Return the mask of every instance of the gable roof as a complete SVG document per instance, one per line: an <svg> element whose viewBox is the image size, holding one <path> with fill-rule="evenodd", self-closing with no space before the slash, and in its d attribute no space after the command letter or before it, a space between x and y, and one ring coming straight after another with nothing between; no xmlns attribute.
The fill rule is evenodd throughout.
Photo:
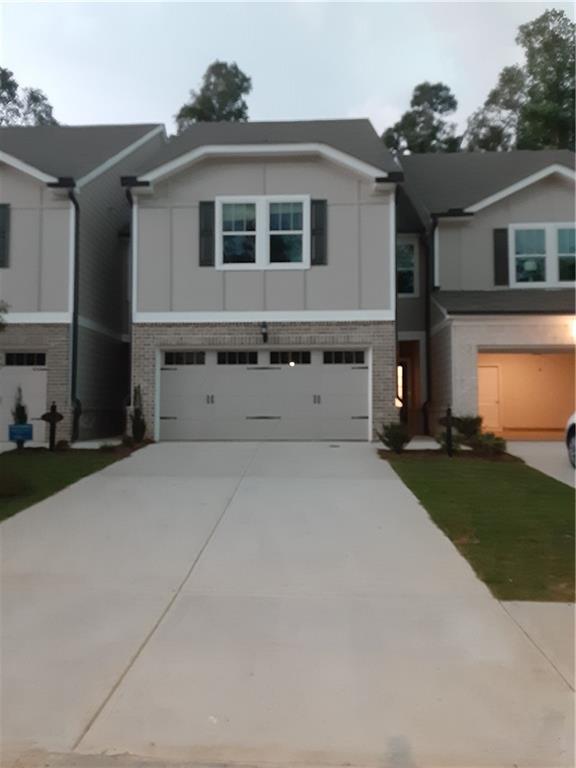
<svg viewBox="0 0 576 768"><path fill-rule="evenodd" d="M78 180L86 176L111 158L154 131L162 131L164 127L157 124L135 124L131 125L70 126L20 126L0 128L0 152L41 173L55 178L70 177Z"/></svg>
<svg viewBox="0 0 576 768"><path fill-rule="evenodd" d="M432 215L446 213L452 210L465 210L552 166L559 166L574 172L575 156L571 150L520 150L507 152L469 152L402 155L399 161L404 171L406 191L424 220L429 220Z"/></svg>
<svg viewBox="0 0 576 768"><path fill-rule="evenodd" d="M513 289L491 290L437 291L432 294L434 300L444 308L449 315L502 314L558 314L565 315L574 314L575 308L576 296L573 289L543 289L536 288L528 290Z"/></svg>
<svg viewBox="0 0 576 768"><path fill-rule="evenodd" d="M391 153L385 147L369 120L365 119L269 122L209 122L193 124L182 133L169 139L159 151L142 167L135 169L137 175L142 176L179 159L203 147L250 145L273 145L322 144L350 156L383 172L398 174L401 170Z"/></svg>

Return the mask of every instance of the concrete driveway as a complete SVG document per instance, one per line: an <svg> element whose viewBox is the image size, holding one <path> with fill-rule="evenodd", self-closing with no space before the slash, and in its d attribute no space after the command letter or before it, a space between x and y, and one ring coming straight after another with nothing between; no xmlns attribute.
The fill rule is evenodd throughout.
<svg viewBox="0 0 576 768"><path fill-rule="evenodd" d="M18 765L141 765L128 757L207 763L351 766L403 768L517 766L572 766L572 696L566 680L479 581L386 463L377 459L375 446L356 444L221 444L167 444L152 446L2 523L2 731L5 766L24 753ZM107 755L124 753L109 763Z"/></svg>
<svg viewBox="0 0 576 768"><path fill-rule="evenodd" d="M508 441L508 452L521 458L530 466L562 482L574 487L576 478L575 472L569 461L565 441Z"/></svg>

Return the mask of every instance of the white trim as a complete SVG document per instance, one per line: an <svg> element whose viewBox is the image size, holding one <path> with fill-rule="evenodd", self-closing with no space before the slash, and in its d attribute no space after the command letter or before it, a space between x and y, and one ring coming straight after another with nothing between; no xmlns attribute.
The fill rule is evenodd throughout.
<svg viewBox="0 0 576 768"><path fill-rule="evenodd" d="M556 173L564 177L574 181L576 179L576 175L574 171L560 164L553 164L511 185L465 209L465 213L475 213L493 204L502 200L511 195Z"/></svg>
<svg viewBox="0 0 576 768"><path fill-rule="evenodd" d="M337 310L333 311L315 310L289 311L224 311L202 312L135 312L133 318L134 323L194 324L201 323L258 323L263 321L274 322L348 322L391 321L395 319L393 310Z"/></svg>
<svg viewBox="0 0 576 768"><path fill-rule="evenodd" d="M89 318L82 316L78 316L78 325L86 329L109 337L119 341L125 341L127 335L116 332L102 324Z"/></svg>
<svg viewBox="0 0 576 768"><path fill-rule="evenodd" d="M283 270L304 270L310 268L310 234L311 216L310 212L311 204L309 195L261 195L259 196L219 196L215 198L215 269L226 271ZM270 237L271 233L269 225L269 205L274 202L297 202L302 204L303 221L302 236L302 262L270 263ZM239 203L254 204L256 208L255 253L255 263L227 264L223 262L223 239L225 235L222 228L222 206L228 203ZM252 234L239 232L238 234Z"/></svg>
<svg viewBox="0 0 576 768"><path fill-rule="evenodd" d="M440 285L440 264L439 229L438 224L435 225L433 236L433 242L434 264L434 287L439 289Z"/></svg>
<svg viewBox="0 0 576 768"><path fill-rule="evenodd" d="M428 399L427 385L426 368L426 331L398 331L398 341L411 341L415 340L419 342L419 356L420 378L420 383L421 403L424 404Z"/></svg>
<svg viewBox="0 0 576 768"><path fill-rule="evenodd" d="M158 167L139 177L141 181L153 182L159 181L177 171L207 157L230 156L256 156L267 157L273 155L288 155L299 156L308 154L319 155L334 162L357 172L372 179L376 177L384 178L388 176L387 172L377 167L362 161L346 153L321 143L279 143L277 144L251 144L205 145L194 149L165 164Z"/></svg>
<svg viewBox="0 0 576 768"><path fill-rule="evenodd" d="M0 150L0 161L36 179L45 183L54 183L59 180L55 177L49 175L26 163Z"/></svg>
<svg viewBox="0 0 576 768"><path fill-rule="evenodd" d="M413 268L414 280L414 291L411 293L400 293L397 288L398 299L420 298L420 250L419 239L417 235L407 235L399 234L396 240L396 244L410 244L414 246L414 264ZM397 262L396 264L396 274L399 271ZM410 270L401 270L405 272Z"/></svg>
<svg viewBox="0 0 576 768"><path fill-rule="evenodd" d="M40 311L38 312L9 312L5 314L4 319L7 324L71 324L72 316L70 312L48 312Z"/></svg>
<svg viewBox="0 0 576 768"><path fill-rule="evenodd" d="M139 240L138 236L139 218L138 199L134 195L133 199L132 212L131 239L132 245L131 261L132 283L131 308L131 313L132 321L135 321L138 313L138 309L137 305L138 297L137 283L138 279L138 244Z"/></svg>
<svg viewBox="0 0 576 768"><path fill-rule="evenodd" d="M573 288L576 281L559 281L559 255L569 256L571 254L559 254L557 247L557 230L562 229L574 229L576 225L573 220L572 222L552 222L542 223L536 222L516 223L508 225L509 288L516 289L557 288ZM522 254L515 254L515 232L521 230L532 230L531 229L544 230L545 240L545 254L534 254L534 258L544 258L546 279L542 281L528 282L521 282L516 280L516 259L521 258Z"/></svg>
<svg viewBox="0 0 576 768"><path fill-rule="evenodd" d="M122 150L108 159L103 163L78 180L77 185L78 189L86 185L142 146L152 138L157 135L165 132L164 125L159 125L134 142L127 146Z"/></svg>

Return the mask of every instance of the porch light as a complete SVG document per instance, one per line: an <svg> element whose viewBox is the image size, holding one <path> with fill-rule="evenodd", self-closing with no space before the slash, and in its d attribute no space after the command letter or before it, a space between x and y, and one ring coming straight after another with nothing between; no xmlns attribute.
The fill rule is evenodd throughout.
<svg viewBox="0 0 576 768"><path fill-rule="evenodd" d="M262 322L260 328L263 342L265 345L268 341L268 326L266 322Z"/></svg>
<svg viewBox="0 0 576 768"><path fill-rule="evenodd" d="M289 364L290 367L295 367L295 363L294 361L290 361Z"/></svg>

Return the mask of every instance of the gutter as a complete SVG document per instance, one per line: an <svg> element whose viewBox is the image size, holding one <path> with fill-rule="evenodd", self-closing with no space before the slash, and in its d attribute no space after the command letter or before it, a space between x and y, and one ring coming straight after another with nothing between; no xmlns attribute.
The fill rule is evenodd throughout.
<svg viewBox="0 0 576 768"><path fill-rule="evenodd" d="M79 240L80 228L80 206L75 192L76 184L75 179L71 177L60 177L57 182L47 183L48 187L53 188L68 189L68 197L74 209L74 230L73 281L73 300L71 326L70 357L70 399L73 409L73 418L71 438L72 442L77 441L79 434L79 420L81 412L81 404L77 397L78 368L79 288L80 246Z"/></svg>

